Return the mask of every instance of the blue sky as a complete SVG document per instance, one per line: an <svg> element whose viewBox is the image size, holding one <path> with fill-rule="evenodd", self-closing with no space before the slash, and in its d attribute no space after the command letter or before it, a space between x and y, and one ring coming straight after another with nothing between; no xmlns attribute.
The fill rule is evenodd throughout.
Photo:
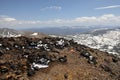
<svg viewBox="0 0 120 80"><path fill-rule="evenodd" d="M120 0L0 0L0 27L17 27L21 26L26 27L37 27L62 26L87 26L100 24L103 25L108 25L102 22L98 23L103 17L109 19L109 18L113 20L113 22L115 18L116 23L115 21L114 24L110 24L113 25L118 24L120 20ZM95 21L96 18L97 22L96 24L93 24ZM94 22L91 22L91 20L94 20ZM109 22L112 20L108 21ZM77 22L76 20L77 18ZM83 19L85 20L82 20ZM109 23L108 24L109 26Z"/></svg>

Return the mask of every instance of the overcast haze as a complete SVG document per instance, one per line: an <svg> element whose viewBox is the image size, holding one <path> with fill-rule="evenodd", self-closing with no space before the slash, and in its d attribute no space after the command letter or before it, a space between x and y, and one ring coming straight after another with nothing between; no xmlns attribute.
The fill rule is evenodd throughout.
<svg viewBox="0 0 120 80"><path fill-rule="evenodd" d="M35 27L33 28L46 27L52 27L69 26L91 26L95 25L110 26L119 26L120 24L120 0L0 0L0 27L17 28L28 28Z"/></svg>

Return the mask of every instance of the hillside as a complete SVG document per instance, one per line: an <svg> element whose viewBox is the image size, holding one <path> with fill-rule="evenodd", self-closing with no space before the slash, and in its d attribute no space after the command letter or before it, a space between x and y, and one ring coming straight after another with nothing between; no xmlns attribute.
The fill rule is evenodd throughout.
<svg viewBox="0 0 120 80"><path fill-rule="evenodd" d="M62 35L61 37L63 37L67 39L74 39L74 41L80 44L82 44L88 46L92 48L102 50L100 51L105 51L112 54L116 54L120 55L120 29L118 28L116 29L104 29L98 30L100 29L96 30L93 30L93 31L80 34L70 35L64 35L66 36Z"/></svg>
<svg viewBox="0 0 120 80"><path fill-rule="evenodd" d="M12 29L6 28L0 28L0 37L16 37L21 36L22 32Z"/></svg>
<svg viewBox="0 0 120 80"><path fill-rule="evenodd" d="M54 37L38 38L31 38L25 37L21 36L23 37L16 37L4 38L0 38L0 79L3 80L119 80L120 78L120 59L119 57L115 55L111 55L107 53L97 50L93 49L83 45L78 44L72 40L68 40L61 38L56 38L58 37L52 38Z"/></svg>
<svg viewBox="0 0 120 80"><path fill-rule="evenodd" d="M13 29L5 28L0 28L0 37L18 37L22 36L31 37L39 38L48 37L48 35L38 32L28 31L21 31Z"/></svg>

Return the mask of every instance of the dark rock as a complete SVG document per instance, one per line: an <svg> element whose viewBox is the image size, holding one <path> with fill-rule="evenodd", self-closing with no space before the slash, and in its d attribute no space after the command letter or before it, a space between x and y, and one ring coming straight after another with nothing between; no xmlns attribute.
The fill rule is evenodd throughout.
<svg viewBox="0 0 120 80"><path fill-rule="evenodd" d="M18 66L14 64L11 63L10 66L11 69L15 70Z"/></svg>
<svg viewBox="0 0 120 80"><path fill-rule="evenodd" d="M37 59L35 63L46 65L48 65L48 64L50 61L47 57L46 55L39 55L38 61Z"/></svg>
<svg viewBox="0 0 120 80"><path fill-rule="evenodd" d="M64 78L67 79L68 79L68 74L64 74Z"/></svg>
<svg viewBox="0 0 120 80"><path fill-rule="evenodd" d="M88 60L88 63L95 64L97 64L96 58L89 53L90 52L83 51L80 55L84 57Z"/></svg>
<svg viewBox="0 0 120 80"><path fill-rule="evenodd" d="M4 53L0 52L0 56L4 55L2 54Z"/></svg>
<svg viewBox="0 0 120 80"><path fill-rule="evenodd" d="M115 64L116 63L118 62L118 58L112 58L112 60Z"/></svg>
<svg viewBox="0 0 120 80"><path fill-rule="evenodd" d="M19 75L23 72L21 70L17 70L15 73L17 75Z"/></svg>
<svg viewBox="0 0 120 80"><path fill-rule="evenodd" d="M2 50L0 50L0 55L1 57L4 53L4 51Z"/></svg>
<svg viewBox="0 0 120 80"><path fill-rule="evenodd" d="M14 44L13 47L20 50L22 49L22 46L17 44Z"/></svg>
<svg viewBox="0 0 120 80"><path fill-rule="evenodd" d="M7 79L1 78L0 79L1 80L5 80Z"/></svg>
<svg viewBox="0 0 120 80"><path fill-rule="evenodd" d="M67 62L67 56L63 56L65 57L61 57L58 59L60 63L61 61L62 63Z"/></svg>
<svg viewBox="0 0 120 80"><path fill-rule="evenodd" d="M30 69L27 71L27 75L30 76L34 75L35 73L35 71Z"/></svg>
<svg viewBox="0 0 120 80"><path fill-rule="evenodd" d="M92 55L88 52L84 51L83 51L80 55L86 58L90 58L88 57Z"/></svg>
<svg viewBox="0 0 120 80"><path fill-rule="evenodd" d="M8 68L4 66L1 66L0 71L2 73L7 73L8 72Z"/></svg>
<svg viewBox="0 0 120 80"><path fill-rule="evenodd" d="M92 56L89 56L88 62L92 64L97 64L96 58Z"/></svg>
<svg viewBox="0 0 120 80"><path fill-rule="evenodd" d="M112 72L111 68L109 66L101 64L100 66L104 71L108 72Z"/></svg>
<svg viewBox="0 0 120 80"><path fill-rule="evenodd" d="M36 48L37 46L37 42L30 42L29 44L29 48Z"/></svg>
<svg viewBox="0 0 120 80"><path fill-rule="evenodd" d="M104 59L104 60L106 63L110 63L110 60L108 59Z"/></svg>

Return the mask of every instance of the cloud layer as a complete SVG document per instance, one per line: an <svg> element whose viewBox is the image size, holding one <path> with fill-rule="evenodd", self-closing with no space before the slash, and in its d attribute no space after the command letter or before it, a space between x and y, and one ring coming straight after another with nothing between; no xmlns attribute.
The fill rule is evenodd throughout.
<svg viewBox="0 0 120 80"><path fill-rule="evenodd" d="M50 7L45 7L40 9L40 11L44 11L51 10L61 10L63 8L60 6L48 6Z"/></svg>
<svg viewBox="0 0 120 80"><path fill-rule="evenodd" d="M112 14L105 14L107 15L103 15L98 17L93 16L89 17L79 17L72 19L66 19L68 20L62 19L55 19L47 21L42 21L40 20L34 21L18 20L14 18L8 17L0 17L0 27L9 27L7 28L11 27L15 28L19 27L17 28L22 27L20 28L24 27L22 28L27 27L44 27L48 26L46 27L57 26L55 27L64 26L94 26L92 25L96 26L100 26L98 25L103 26L120 26L120 16L116 16Z"/></svg>
<svg viewBox="0 0 120 80"><path fill-rule="evenodd" d="M120 5L111 5L113 6L109 6L96 8L94 8L98 10L103 9L109 9L116 8L120 8Z"/></svg>

